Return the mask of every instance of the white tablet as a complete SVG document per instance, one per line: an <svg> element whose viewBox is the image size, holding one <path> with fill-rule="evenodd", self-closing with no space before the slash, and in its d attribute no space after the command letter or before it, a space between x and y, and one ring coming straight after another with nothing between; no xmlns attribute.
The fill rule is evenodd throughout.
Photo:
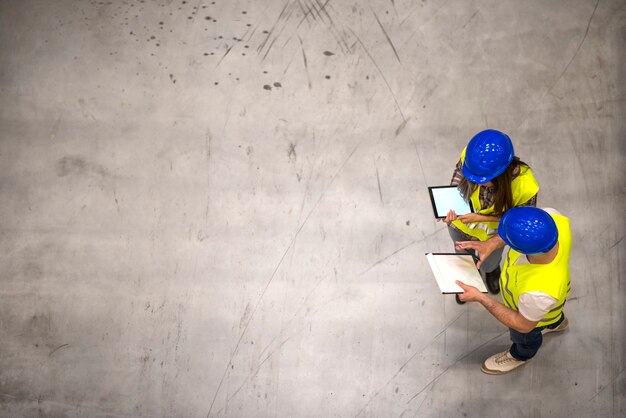
<svg viewBox="0 0 626 418"><path fill-rule="evenodd" d="M470 202L466 202L457 187L453 185L451 186L434 186L428 187L435 218L445 218L450 210L454 210L457 215L463 215L473 212L473 208Z"/></svg>

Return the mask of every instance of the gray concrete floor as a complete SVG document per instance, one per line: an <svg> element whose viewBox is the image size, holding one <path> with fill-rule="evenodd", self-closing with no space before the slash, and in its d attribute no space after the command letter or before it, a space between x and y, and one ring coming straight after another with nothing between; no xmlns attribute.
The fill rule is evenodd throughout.
<svg viewBox="0 0 626 418"><path fill-rule="evenodd" d="M523 1L407 0L121 1L0 1L0 416L15 417L626 417L624 272L625 266L625 1L613 0ZM498 378L479 371L482 359L509 346L507 330L478 305L459 306L439 293L423 253L453 250L445 228L433 221L425 186L447 183L463 146L475 132L490 127L510 133L519 156L533 167L541 186L539 205L557 208L572 219L574 241L571 264L573 291L566 309L572 328L563 335L548 337L538 356L516 372Z"/></svg>

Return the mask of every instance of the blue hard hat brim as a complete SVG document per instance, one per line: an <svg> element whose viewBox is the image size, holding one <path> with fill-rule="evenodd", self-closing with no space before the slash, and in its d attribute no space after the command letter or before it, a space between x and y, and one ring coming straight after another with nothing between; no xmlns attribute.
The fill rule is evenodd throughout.
<svg viewBox="0 0 626 418"><path fill-rule="evenodd" d="M518 252L524 254L538 254L545 253L552 249L556 244L558 240L558 236L555 236L554 240L550 244L545 246L542 248L533 249L533 251L529 252L514 245L510 242L504 233L501 233L500 228L498 230L498 234L509 247Z"/></svg>
<svg viewBox="0 0 626 418"><path fill-rule="evenodd" d="M509 167L510 163L506 166L500 169L495 172L490 176L481 176L473 174L467 167L464 161L462 168L462 172L465 178L471 182L477 184L484 184L492 180L497 177L505 171Z"/></svg>

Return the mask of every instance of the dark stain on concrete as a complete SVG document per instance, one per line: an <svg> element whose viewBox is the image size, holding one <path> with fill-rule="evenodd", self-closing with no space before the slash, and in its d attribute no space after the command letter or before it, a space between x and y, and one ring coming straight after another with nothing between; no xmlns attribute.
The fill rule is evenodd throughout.
<svg viewBox="0 0 626 418"><path fill-rule="evenodd" d="M297 158L296 148L296 144L294 143L290 143L288 149L288 156L290 160L296 160Z"/></svg>
<svg viewBox="0 0 626 418"><path fill-rule="evenodd" d="M80 174L84 173L87 169L87 165L84 159L80 157L72 156L65 156L58 160L56 166L56 170L57 176L62 177L72 174Z"/></svg>
<svg viewBox="0 0 626 418"><path fill-rule="evenodd" d="M56 173L58 177L64 177L70 175L76 175L80 176L88 174L95 174L99 176L105 177L109 174L105 168L97 164L91 163L87 161L81 156L76 156L66 155L58 160L56 164Z"/></svg>

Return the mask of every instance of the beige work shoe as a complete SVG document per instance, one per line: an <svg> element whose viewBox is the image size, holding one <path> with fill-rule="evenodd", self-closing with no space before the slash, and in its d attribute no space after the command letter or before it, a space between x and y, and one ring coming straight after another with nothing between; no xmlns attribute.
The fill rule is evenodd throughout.
<svg viewBox="0 0 626 418"><path fill-rule="evenodd" d="M551 329L547 327L545 328L541 331L542 335L543 335L554 332L561 332L567 329L569 324L568 318L566 317L558 326L552 329Z"/></svg>
<svg viewBox="0 0 626 418"><path fill-rule="evenodd" d="M507 373L526 363L525 361L518 360L511 356L509 349L507 351L500 353L494 355L488 358L481 364L481 369L485 374L499 375Z"/></svg>

